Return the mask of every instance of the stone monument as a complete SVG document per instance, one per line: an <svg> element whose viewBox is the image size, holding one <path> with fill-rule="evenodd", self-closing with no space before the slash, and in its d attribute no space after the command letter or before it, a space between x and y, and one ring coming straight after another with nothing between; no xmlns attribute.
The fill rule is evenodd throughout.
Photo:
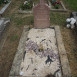
<svg viewBox="0 0 77 77"><path fill-rule="evenodd" d="M47 4L46 4L44 0L40 0L40 3L35 6L34 6L33 10L34 16L34 27L37 28L48 28L50 25L50 9Z"/></svg>

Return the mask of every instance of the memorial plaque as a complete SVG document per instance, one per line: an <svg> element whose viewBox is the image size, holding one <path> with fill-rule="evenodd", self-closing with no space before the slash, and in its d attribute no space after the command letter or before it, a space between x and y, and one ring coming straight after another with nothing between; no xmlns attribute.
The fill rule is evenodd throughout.
<svg viewBox="0 0 77 77"><path fill-rule="evenodd" d="M40 3L36 5L33 9L34 15L34 27L37 28L48 28L50 25L50 10L48 6L45 2L44 0L40 0Z"/></svg>

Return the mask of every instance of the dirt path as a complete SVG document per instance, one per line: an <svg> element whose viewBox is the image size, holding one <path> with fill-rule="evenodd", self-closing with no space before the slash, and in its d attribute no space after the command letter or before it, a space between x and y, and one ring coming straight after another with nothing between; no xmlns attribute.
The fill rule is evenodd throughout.
<svg viewBox="0 0 77 77"><path fill-rule="evenodd" d="M15 22L13 21L11 21L11 23L9 27L7 35L8 35L8 36L3 47L2 51L0 53L0 77L8 77L10 69L11 69L12 62L14 58L17 48L20 36L22 32L21 28L22 30L22 27L18 29L15 25L14 27ZM19 7L20 2L16 0L12 0L11 6L10 6L4 15L6 17L10 17L11 18L14 13L17 13L18 5ZM14 35L17 35L17 37L16 39ZM16 40L11 40L14 38ZM6 36L5 35L5 37L6 37Z"/></svg>
<svg viewBox="0 0 77 77"><path fill-rule="evenodd" d="M10 69L11 69L11 67L15 54L17 50L18 44L22 33L23 27L23 26L28 24L33 22L30 20L32 18L26 18L26 15L24 14L18 14L18 9L20 4L22 0L12 0L12 2L10 6L4 15L6 17L10 17L11 19L11 23L8 30L7 29L7 33L8 35L2 50L0 53L0 77L8 77ZM77 66L76 68L77 64L77 60L76 62L77 56L76 57L77 51L76 53L77 49L76 41L75 36L76 38L75 34L76 35L74 31L72 30L67 29L63 27L61 27L61 31L63 36L63 40L65 45L65 47L67 51L68 56L71 68L73 76L74 77L76 77L73 75L76 75L77 77L77 70L76 72Z"/></svg>

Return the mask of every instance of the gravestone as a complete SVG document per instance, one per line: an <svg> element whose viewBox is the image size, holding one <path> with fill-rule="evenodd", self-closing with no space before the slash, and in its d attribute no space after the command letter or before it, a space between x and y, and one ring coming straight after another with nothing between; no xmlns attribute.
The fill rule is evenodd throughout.
<svg viewBox="0 0 77 77"><path fill-rule="evenodd" d="M46 28L50 26L50 10L48 6L45 2L44 0L40 0L40 3L36 5L33 9L34 17L34 27L37 28Z"/></svg>

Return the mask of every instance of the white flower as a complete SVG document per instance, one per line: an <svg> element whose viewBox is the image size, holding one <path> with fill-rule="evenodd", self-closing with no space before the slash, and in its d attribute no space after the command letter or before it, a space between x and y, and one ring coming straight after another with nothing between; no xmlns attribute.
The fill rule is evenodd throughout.
<svg viewBox="0 0 77 77"><path fill-rule="evenodd" d="M26 0L24 3L24 6L27 2Z"/></svg>
<svg viewBox="0 0 77 77"><path fill-rule="evenodd" d="M71 27L72 30L75 26L74 24L76 23L76 19L74 18L68 18L66 19L67 25L66 24L67 28Z"/></svg>
<svg viewBox="0 0 77 77"><path fill-rule="evenodd" d="M67 24L67 28L68 28L72 25L69 24Z"/></svg>
<svg viewBox="0 0 77 77"><path fill-rule="evenodd" d="M70 22L71 20L72 19L68 18L67 17L66 22Z"/></svg>
<svg viewBox="0 0 77 77"><path fill-rule="evenodd" d="M76 23L76 19L75 18L71 18L71 20L70 24L73 25Z"/></svg>

